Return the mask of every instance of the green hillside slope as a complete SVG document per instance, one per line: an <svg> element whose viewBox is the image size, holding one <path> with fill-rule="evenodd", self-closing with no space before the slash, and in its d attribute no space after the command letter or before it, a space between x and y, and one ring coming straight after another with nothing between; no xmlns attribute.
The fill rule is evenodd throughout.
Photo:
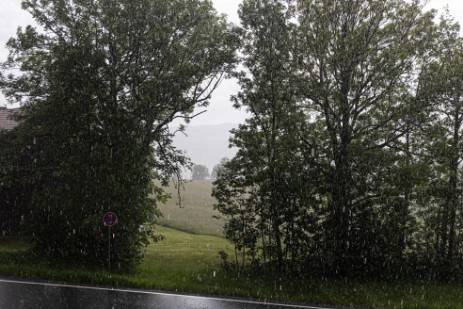
<svg viewBox="0 0 463 309"><path fill-rule="evenodd" d="M161 225L196 234L206 234L223 236L223 230L224 220L214 218L214 216L218 216L219 212L214 210L213 207L215 200L211 195L212 189L212 182L208 181L192 181L185 184L185 190L181 191L182 200L181 207L178 204L177 192L172 184L165 190L173 196L165 205L158 205L164 217L157 219L157 223Z"/></svg>

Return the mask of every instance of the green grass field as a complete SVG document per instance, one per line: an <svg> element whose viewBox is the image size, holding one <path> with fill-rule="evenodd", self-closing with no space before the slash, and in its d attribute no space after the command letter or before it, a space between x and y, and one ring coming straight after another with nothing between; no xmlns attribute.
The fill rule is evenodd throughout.
<svg viewBox="0 0 463 309"><path fill-rule="evenodd" d="M192 181L185 184L185 190L181 191L182 200L181 207L178 204L177 192L173 186L166 188L167 193L171 194L172 198L165 204L157 205L163 214L163 216L157 220L159 224L165 226L196 234L204 234L222 236L222 231L225 220L213 218L221 214L212 208L216 200L211 196L212 190L212 182L208 181Z"/></svg>
<svg viewBox="0 0 463 309"><path fill-rule="evenodd" d="M263 300L315 304L354 306L360 308L384 308L463 309L463 284L444 284L421 282L344 281L315 278L305 280L288 278L280 281L275 278L264 275L256 277L249 274L238 276L233 272L225 272L222 268L218 252L224 250L233 259L233 246L216 232L219 225L212 217L215 213L212 208L213 199L203 194L210 192L211 184L206 182L192 182L187 187L185 202L185 208L180 209L173 203L162 207L167 217L169 213L168 225L183 227L184 231L190 229L186 223L191 223L191 232L186 232L164 226L157 226L157 231L165 235L166 240L149 245L141 265L130 273L99 271L61 266L31 258L27 253L30 245L27 240L14 238L0 238L0 275L5 276L69 282L74 283L163 290L226 296L236 296Z"/></svg>

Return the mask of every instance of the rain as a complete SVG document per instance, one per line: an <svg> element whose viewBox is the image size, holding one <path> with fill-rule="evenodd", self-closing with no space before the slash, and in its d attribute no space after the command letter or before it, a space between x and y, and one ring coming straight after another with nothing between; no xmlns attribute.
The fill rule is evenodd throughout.
<svg viewBox="0 0 463 309"><path fill-rule="evenodd" d="M0 308L71 308L463 308L463 172L463 38L459 23L463 21L463 5L455 1L387 0L180 0L176 1L28 0L4 2L0 15Z"/></svg>

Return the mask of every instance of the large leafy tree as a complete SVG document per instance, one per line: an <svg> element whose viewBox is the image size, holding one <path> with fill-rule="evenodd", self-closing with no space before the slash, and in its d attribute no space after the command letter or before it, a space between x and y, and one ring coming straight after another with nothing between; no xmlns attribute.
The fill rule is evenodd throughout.
<svg viewBox="0 0 463 309"><path fill-rule="evenodd" d="M165 182L170 175L181 172L179 166L187 159L172 147L168 124L177 117L190 118L196 106L207 105L211 93L233 64L236 39L226 21L216 14L209 1L195 0L160 1L60 0L24 0L22 6L31 13L43 30L39 32L30 26L18 30L17 37L9 41L10 56L3 65L7 69L18 67L22 73L2 78L2 87L9 100L23 103L22 141L34 145L29 178L34 184L29 224L37 249L51 256L103 264L106 258L101 216L110 209L120 216L119 222L113 229L112 241L114 260L122 267L130 267L140 258L142 246L147 244L147 235L138 231L140 225L152 220L156 213L155 202L165 198L162 190L151 185L153 177Z"/></svg>
<svg viewBox="0 0 463 309"><path fill-rule="evenodd" d="M262 0L249 0L243 2L239 11L242 24L243 54L243 64L246 70L237 74L242 90L234 99L236 107L245 107L250 113L250 117L233 132L232 144L239 149L237 155L225 164L215 183L213 194L218 200L217 209L230 219L225 228L226 235L242 250L248 248L252 257L256 259L257 241L259 235L262 248L260 258L277 266L278 270L283 271L285 264L285 260L294 261L304 258L310 243L310 235L314 226L310 223L312 219L312 210L318 204L314 201L311 183L311 166L308 161L310 152L303 145L305 114L297 105L294 78L295 63L292 45L295 24L291 24L287 6L282 1Z"/></svg>
<svg viewBox="0 0 463 309"><path fill-rule="evenodd" d="M418 90L426 86L417 78L432 54L432 44L436 30L433 12L423 13L421 1L287 1L244 1L241 8L244 73L238 74L242 90L236 97L236 105L248 108L252 116L234 132L233 144L240 149L235 157L225 166L223 175L216 181L214 194L218 200L218 209L236 223L227 225L226 230L241 246L248 246L252 254L255 250L257 230L262 236L263 257L280 265L300 259L315 262L338 274L369 270L377 271L386 266L398 266L415 245L418 222L413 219L429 173L419 145L424 139L417 133L427 119L428 100L423 100ZM290 24L292 17L298 23Z"/></svg>
<svg viewBox="0 0 463 309"><path fill-rule="evenodd" d="M450 271L454 271L461 254L462 211L461 204L462 191L461 186L461 164L463 160L462 145L463 115L463 60L462 56L463 42L459 34L460 27L448 16L444 15L441 20L439 30L436 34L436 53L420 75L422 86L419 91L421 99L429 102L427 111L430 118L429 125L424 127L422 134L426 140L422 145L426 152L425 155L432 171L432 177L429 184L429 198L427 208L432 209L430 217L426 221L434 235L430 240L434 247L431 251L438 271L441 275L448 275Z"/></svg>
<svg viewBox="0 0 463 309"><path fill-rule="evenodd" d="M414 122L419 106L414 98L414 77L420 58L429 47L430 35L433 26L433 13L423 13L421 1L328 1L297 0L296 12L299 23L300 36L299 53L300 57L301 95L307 106L323 124L328 135L327 144L319 151L331 161L326 173L329 208L325 227L334 268L338 272L346 272L349 266L361 264L376 250L381 250L381 229L375 229L384 224L382 210L374 205L382 205L381 184L386 177L387 165L395 165L395 160L390 154L394 143L403 139Z"/></svg>

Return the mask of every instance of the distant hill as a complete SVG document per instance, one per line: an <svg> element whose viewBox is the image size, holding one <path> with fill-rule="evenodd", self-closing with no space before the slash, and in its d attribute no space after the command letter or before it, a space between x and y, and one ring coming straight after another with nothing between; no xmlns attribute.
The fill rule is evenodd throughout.
<svg viewBox="0 0 463 309"><path fill-rule="evenodd" d="M211 173L213 166L220 162L220 159L224 157L232 158L237 151L237 148L229 148L230 129L237 128L239 124L225 123L224 124L210 125L204 125L188 126L186 130L186 135L179 133L176 134L173 141L176 147L181 150L185 150L187 154L195 164L199 164L206 165Z"/></svg>

